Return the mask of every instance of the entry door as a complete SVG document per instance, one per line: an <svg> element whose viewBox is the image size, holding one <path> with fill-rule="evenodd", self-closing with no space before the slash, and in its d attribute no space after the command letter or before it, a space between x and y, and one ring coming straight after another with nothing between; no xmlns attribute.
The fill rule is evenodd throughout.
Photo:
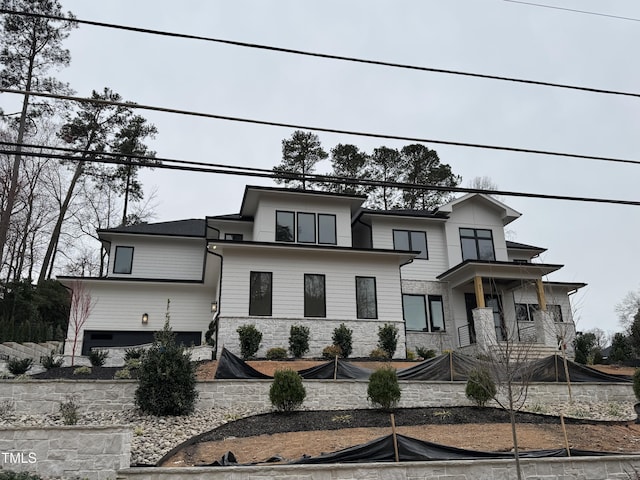
<svg viewBox="0 0 640 480"><path fill-rule="evenodd" d="M496 334L496 339L499 341L506 341L506 330L504 322L504 318L501 306L502 304L499 296L485 295L485 303L488 308L492 308L493 311L494 323Z"/></svg>

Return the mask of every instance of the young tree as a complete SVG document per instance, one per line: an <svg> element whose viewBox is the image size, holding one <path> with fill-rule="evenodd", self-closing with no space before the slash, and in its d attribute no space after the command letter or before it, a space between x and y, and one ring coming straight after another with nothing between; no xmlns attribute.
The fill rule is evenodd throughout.
<svg viewBox="0 0 640 480"><path fill-rule="evenodd" d="M66 85L47 75L51 69L66 66L70 63L70 52L62 47L62 43L68 36L71 29L75 27L72 13L64 14L58 0L2 0L3 8L26 12L64 17L68 19L64 21L18 15L4 15L0 31L0 85L29 92L36 84L39 91L50 92L61 92L67 89ZM24 93L21 111L15 125L17 146L11 169L9 185L0 218L0 259L4 254L10 222L17 196L22 159L22 144L30 124L36 118L45 110L45 104L32 104L29 93Z"/></svg>
<svg viewBox="0 0 640 480"><path fill-rule="evenodd" d="M636 357L640 357L640 308L639 308L630 327L629 339L632 346L635 351Z"/></svg>
<svg viewBox="0 0 640 480"><path fill-rule="evenodd" d="M96 302L92 297L90 293L82 282L78 281L74 281L71 286L71 302L68 332L72 334L71 342L72 340L71 363L72 367L74 364L78 340L81 332L92 311L95 306Z"/></svg>
<svg viewBox="0 0 640 480"><path fill-rule="evenodd" d="M435 150L431 150L422 144L413 144L403 147L400 152L403 171L402 181L416 185L436 185L446 187L456 187L460 182L461 178L453 174L451 168L448 164L442 164ZM405 189L402 195L404 208L425 210L434 208L448 201L451 197L451 193L435 190L413 189Z"/></svg>
<svg viewBox="0 0 640 480"><path fill-rule="evenodd" d="M612 360L616 362L622 362L629 359L633 357L633 348L630 339L622 333L618 333L620 332L614 334L612 341L611 349L609 357Z"/></svg>
<svg viewBox="0 0 640 480"><path fill-rule="evenodd" d="M331 176L342 177L355 180L360 179L369 179L370 175L369 162L369 156L364 152L359 150L357 146L350 144L337 144L331 151L331 159L332 169ZM354 183L352 184L328 184L326 188L330 191L341 193L359 195L365 195L371 190L370 187Z"/></svg>
<svg viewBox="0 0 640 480"><path fill-rule="evenodd" d="M371 172L371 176L372 180L383 182L398 182L403 173L400 158L400 151L383 146L374 150L370 158ZM373 195L369 204L371 207L387 210L395 208L401 204L399 189L382 185L382 187L378 187L373 190Z"/></svg>
<svg viewBox="0 0 640 480"><path fill-rule="evenodd" d="M585 364L589 364L593 363L594 351L596 344L596 337L594 333L589 332L579 333L576 336L574 340L575 359L576 363Z"/></svg>
<svg viewBox="0 0 640 480"><path fill-rule="evenodd" d="M627 331L630 327L636 314L640 309L640 289L635 291L629 291L621 301L615 306L615 310L618 315L620 325Z"/></svg>
<svg viewBox="0 0 640 480"><path fill-rule="evenodd" d="M310 132L296 130L289 139L282 140L282 162L272 170L276 173L285 175L288 174L294 174L302 177L302 180L295 179L279 178L275 179L276 183L283 183L287 186L298 188L306 189L308 184L306 177L314 172L316 164L322 160L326 159L328 155L322 147L318 136Z"/></svg>

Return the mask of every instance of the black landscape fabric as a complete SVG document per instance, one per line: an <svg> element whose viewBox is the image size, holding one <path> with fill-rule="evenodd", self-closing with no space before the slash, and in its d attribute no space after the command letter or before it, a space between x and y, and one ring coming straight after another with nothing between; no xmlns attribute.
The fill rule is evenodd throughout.
<svg viewBox="0 0 640 480"><path fill-rule="evenodd" d="M241 359L233 354L224 347L219 360L214 378L217 379L271 379L273 378L254 369Z"/></svg>
<svg viewBox="0 0 640 480"><path fill-rule="evenodd" d="M473 369L479 367L482 362L476 358L453 352L430 359L424 361L419 364L409 368L400 370L397 373L398 379L403 380L445 381L467 381L469 372Z"/></svg>
<svg viewBox="0 0 640 480"><path fill-rule="evenodd" d="M529 382L567 382L563 358L558 355L553 355L536 361L531 362L526 368L524 374ZM570 381L575 383L586 382L598 382L613 383L630 382L631 378L627 376L619 376L609 375L592 368L567 360Z"/></svg>
<svg viewBox="0 0 640 480"><path fill-rule="evenodd" d="M337 370L335 361L330 361L317 366L302 370L298 372L303 379L333 379L335 370L336 379L368 379L372 372L372 370L356 366L342 359L337 359Z"/></svg>

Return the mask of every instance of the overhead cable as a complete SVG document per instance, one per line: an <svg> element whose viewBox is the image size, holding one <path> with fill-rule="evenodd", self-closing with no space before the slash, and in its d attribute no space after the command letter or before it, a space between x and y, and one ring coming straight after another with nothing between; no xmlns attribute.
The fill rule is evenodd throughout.
<svg viewBox="0 0 640 480"><path fill-rule="evenodd" d="M228 121L319 132L380 139L444 145L462 147L541 155L630 164L640 164L640 160L590 155L514 147L432 139L428 138L366 132L339 129L272 121L253 119L171 108L125 102L119 102L89 98L32 91L27 91L0 87L0 93L8 93L73 101L81 103L89 103L118 106L134 109L138 109L206 118Z"/></svg>
<svg viewBox="0 0 640 480"><path fill-rule="evenodd" d="M542 4L517 0L503 0L507 2L527 5L546 8L567 11L577 13L592 15L625 20L640 22L640 19L636 18L607 14L596 12L574 9L562 7L557 6L553 5Z"/></svg>
<svg viewBox="0 0 640 480"><path fill-rule="evenodd" d="M173 32L88 20L73 18L73 22L83 24L95 26L170 37L212 42L240 47L264 50L311 57L373 65L443 74L463 76L536 85L550 87L568 89L603 94L628 96L640 98L640 93L620 91L534 80L478 73L405 64L347 56L301 50L211 37ZM13 10L0 7L0 13L40 18L69 21L66 17Z"/></svg>

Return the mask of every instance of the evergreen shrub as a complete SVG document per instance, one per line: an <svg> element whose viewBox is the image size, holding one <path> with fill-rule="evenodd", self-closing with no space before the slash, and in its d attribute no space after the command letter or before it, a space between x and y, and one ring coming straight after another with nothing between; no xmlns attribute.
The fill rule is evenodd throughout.
<svg viewBox="0 0 640 480"><path fill-rule="evenodd" d="M352 352L352 337L353 331L347 327L344 322L334 329L332 337L333 344L337 346L341 349L341 354L344 358L348 358Z"/></svg>
<svg viewBox="0 0 640 480"><path fill-rule="evenodd" d="M274 373L274 379L269 391L269 398L273 407L282 412L290 412L301 406L306 396L306 390L303 385L302 378L297 372L288 369L278 370Z"/></svg>
<svg viewBox="0 0 640 480"><path fill-rule="evenodd" d="M401 392L396 371L393 367L383 367L372 373L369 380L367 391L367 398L373 405L386 410L394 409L401 397Z"/></svg>
<svg viewBox="0 0 640 480"><path fill-rule="evenodd" d="M636 397L640 402L640 368L639 368L634 372L633 379L633 390Z"/></svg>
<svg viewBox="0 0 640 480"><path fill-rule="evenodd" d="M260 346L262 338L262 333L253 325L244 325L237 328L237 332L239 335L241 354L242 358L246 360L255 356Z"/></svg>
<svg viewBox="0 0 640 480"><path fill-rule="evenodd" d="M380 349L384 350L387 354L388 358L392 358L395 353L397 345L398 337L398 328L394 325L385 323L384 326L378 327L378 336L379 340L377 345Z"/></svg>
<svg viewBox="0 0 640 480"><path fill-rule="evenodd" d="M494 397L496 396L497 390L495 383L489 371L485 368L475 368L469 372L469 374L465 390L465 393L467 397L475 402L478 407L484 407L486 403Z"/></svg>
<svg viewBox="0 0 640 480"><path fill-rule="evenodd" d="M108 350L91 350L89 353L89 358L90 362L93 367L101 367L105 364L107 357L108 359L109 354Z"/></svg>
<svg viewBox="0 0 640 480"><path fill-rule="evenodd" d="M274 347L269 349L266 353L266 358L269 360L279 360L286 359L287 357L287 351L285 348L281 347Z"/></svg>
<svg viewBox="0 0 640 480"><path fill-rule="evenodd" d="M41 363L43 367L47 370L53 369L54 368L58 368L62 366L64 362L64 360L62 357L56 358L55 348L51 353L41 358Z"/></svg>
<svg viewBox="0 0 640 480"><path fill-rule="evenodd" d="M326 347L322 350L322 354L323 358L328 359L334 359L337 355L338 357L342 356L342 351L339 345L331 345Z"/></svg>
<svg viewBox="0 0 640 480"><path fill-rule="evenodd" d="M23 375L32 368L33 362L33 358L25 358L21 359L15 358L11 358L7 364L7 368L11 374L16 375Z"/></svg>
<svg viewBox="0 0 640 480"><path fill-rule="evenodd" d="M309 350L309 341L310 331L309 327L298 325L292 325L290 329L289 344L289 352L296 358L302 358Z"/></svg>

